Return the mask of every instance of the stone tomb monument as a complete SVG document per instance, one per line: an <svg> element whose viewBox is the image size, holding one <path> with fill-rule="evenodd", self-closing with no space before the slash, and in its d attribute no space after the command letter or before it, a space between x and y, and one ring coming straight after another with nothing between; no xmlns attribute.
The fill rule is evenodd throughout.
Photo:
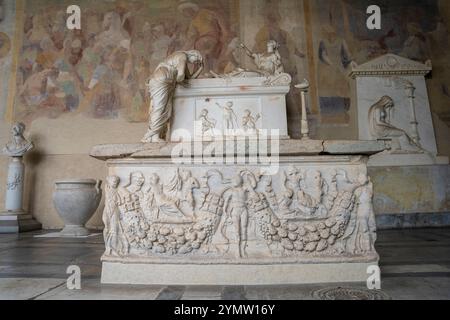
<svg viewBox="0 0 450 320"><path fill-rule="evenodd" d="M232 129L233 113L227 113L226 107L233 110L237 120L235 125L248 130L279 129L283 133L286 129L284 96L289 90L290 78L283 74L251 73L247 70L238 70L231 75L216 75L215 79L192 80L184 71L190 63L202 70L202 57L197 51L173 53L159 66L150 81L152 104L148 131L144 138L145 143L94 146L90 155L105 161L108 169L104 215L104 234L106 250L102 258L102 283L188 285L228 285L277 284L367 281L367 267L378 264L379 257L375 250L376 228L372 204L373 188L366 167L368 156L384 150L383 142L294 140L277 138L266 140L257 132L254 140L236 139L246 135L247 131L232 132L216 139L214 133L206 141L197 137L191 123L201 118L201 136L212 129ZM163 141L163 136L185 128L183 142ZM165 130L173 118L171 131ZM282 85L277 81L283 76Z"/></svg>
<svg viewBox="0 0 450 320"><path fill-rule="evenodd" d="M217 139L221 137L257 134L258 129L278 130L281 138L288 138L285 95L290 91L291 78L287 73L281 76L270 80L263 76L196 79L190 81L190 86L177 88L174 98L173 118L171 124L171 130L172 140L201 139L213 138ZM253 75L249 71L246 75Z"/></svg>
<svg viewBox="0 0 450 320"><path fill-rule="evenodd" d="M359 139L364 140L382 140L389 141L391 148L370 158L369 166L394 166L419 165L448 164L448 158L437 156L437 148L425 79L426 75L432 70L431 62L421 63L392 54L387 54L361 65L353 65L350 76L356 80L358 115Z"/></svg>

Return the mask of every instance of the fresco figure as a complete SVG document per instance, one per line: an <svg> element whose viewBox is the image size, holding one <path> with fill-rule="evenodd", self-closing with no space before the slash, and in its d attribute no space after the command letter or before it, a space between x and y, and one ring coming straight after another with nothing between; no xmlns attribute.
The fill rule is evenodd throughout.
<svg viewBox="0 0 450 320"><path fill-rule="evenodd" d="M219 13L210 9L202 8L196 3L189 1L181 1L177 9L187 18L191 20L186 35L186 42L183 48L193 48L201 52L205 58L206 69L207 71L215 69L215 63L218 60L228 41L229 33L228 27Z"/></svg>
<svg viewBox="0 0 450 320"><path fill-rule="evenodd" d="M46 37L50 37L49 31L47 27L46 26L46 18L44 14L43 13L39 13L32 16L32 27L28 32L26 35L27 39L31 44L35 44L38 45L42 39Z"/></svg>
<svg viewBox="0 0 450 320"><path fill-rule="evenodd" d="M46 37L41 40L40 45L40 52L37 54L35 64L36 64L35 68L44 69L48 69L52 67L60 56L60 54L57 49L54 45L53 42L50 37Z"/></svg>
<svg viewBox="0 0 450 320"><path fill-rule="evenodd" d="M32 75L26 80L19 94L27 106L39 106L43 103L49 100L53 93L57 90L56 81L60 73L58 68L53 67L51 68L42 70L42 71Z"/></svg>
<svg viewBox="0 0 450 320"><path fill-rule="evenodd" d="M111 46L116 46L123 40L129 40L130 36L127 31L123 28L121 19L119 14L112 11L105 14L103 21L103 29L104 31L99 34L96 39L98 46L106 47Z"/></svg>
<svg viewBox="0 0 450 320"><path fill-rule="evenodd" d="M151 28L152 39L151 44L151 49L150 49L152 53L150 59L150 67L153 68L163 60L167 57L171 44L174 39L174 36L171 37L166 34L165 28L163 24L157 24Z"/></svg>
<svg viewBox="0 0 450 320"><path fill-rule="evenodd" d="M422 30L421 26L417 23L410 23L407 25L408 35L409 35L403 46L402 55L410 59L415 60L420 62L424 62L431 57L429 46L426 36Z"/></svg>
<svg viewBox="0 0 450 320"><path fill-rule="evenodd" d="M94 70L91 78L87 87L88 92L85 98L85 103L87 103L89 107L88 112L95 118L116 118L118 110L121 106L121 101L117 83L118 76L115 75L112 66L112 51L105 50L102 56L99 65Z"/></svg>
<svg viewBox="0 0 450 320"><path fill-rule="evenodd" d="M339 38L333 26L329 25L322 26L322 33L324 37L319 44L319 66L318 70L319 82L321 84L320 95L328 97L346 97L349 93L349 86L346 74L348 67L353 59L351 56L350 51L345 40Z"/></svg>

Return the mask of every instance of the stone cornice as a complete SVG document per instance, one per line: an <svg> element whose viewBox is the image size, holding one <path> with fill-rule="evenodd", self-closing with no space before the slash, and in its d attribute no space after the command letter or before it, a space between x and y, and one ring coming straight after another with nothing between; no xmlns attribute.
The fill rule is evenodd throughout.
<svg viewBox="0 0 450 320"><path fill-rule="evenodd" d="M281 94L286 94L290 91L290 87L292 79L289 74L284 73L276 76L266 77L235 77L213 78L192 79L188 81L189 87L177 86L175 93L175 98L186 97L205 96L212 95L210 96L219 95L226 96L231 95L236 96L254 94L260 95Z"/></svg>
<svg viewBox="0 0 450 320"><path fill-rule="evenodd" d="M428 61L424 64L408 59L392 54L387 54L382 56L361 65L352 64L352 69L349 74L350 78L376 76L403 76L407 75L416 76L426 76L432 69L431 61Z"/></svg>

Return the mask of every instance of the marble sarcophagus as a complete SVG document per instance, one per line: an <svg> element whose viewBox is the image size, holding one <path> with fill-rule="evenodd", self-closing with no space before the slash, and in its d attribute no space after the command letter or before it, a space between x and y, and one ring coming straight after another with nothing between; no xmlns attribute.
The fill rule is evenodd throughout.
<svg viewBox="0 0 450 320"><path fill-rule="evenodd" d="M276 284L363 281L367 280L367 267L378 264L378 256L374 248L376 229L372 204L373 188L367 173L366 163L369 155L383 150L384 146L377 142L341 142L285 140L279 144L279 157L270 161L271 170L267 170L267 163L248 164L248 152L243 152L240 162L235 157L233 162L197 155L198 147L189 158L174 159L173 152L180 145L175 143L161 143L126 145L103 145L92 148L91 156L106 161L108 170L104 216L106 250L103 256L102 283L155 284Z"/></svg>

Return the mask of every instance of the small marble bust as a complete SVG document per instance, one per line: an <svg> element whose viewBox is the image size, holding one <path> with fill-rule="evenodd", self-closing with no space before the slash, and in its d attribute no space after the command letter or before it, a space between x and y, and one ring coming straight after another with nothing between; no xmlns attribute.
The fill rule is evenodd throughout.
<svg viewBox="0 0 450 320"><path fill-rule="evenodd" d="M28 141L24 138L23 134L25 130L25 125L20 122L13 124L11 131L11 138L10 140L3 149L3 154L12 157L22 157L25 153L33 148L33 143Z"/></svg>

